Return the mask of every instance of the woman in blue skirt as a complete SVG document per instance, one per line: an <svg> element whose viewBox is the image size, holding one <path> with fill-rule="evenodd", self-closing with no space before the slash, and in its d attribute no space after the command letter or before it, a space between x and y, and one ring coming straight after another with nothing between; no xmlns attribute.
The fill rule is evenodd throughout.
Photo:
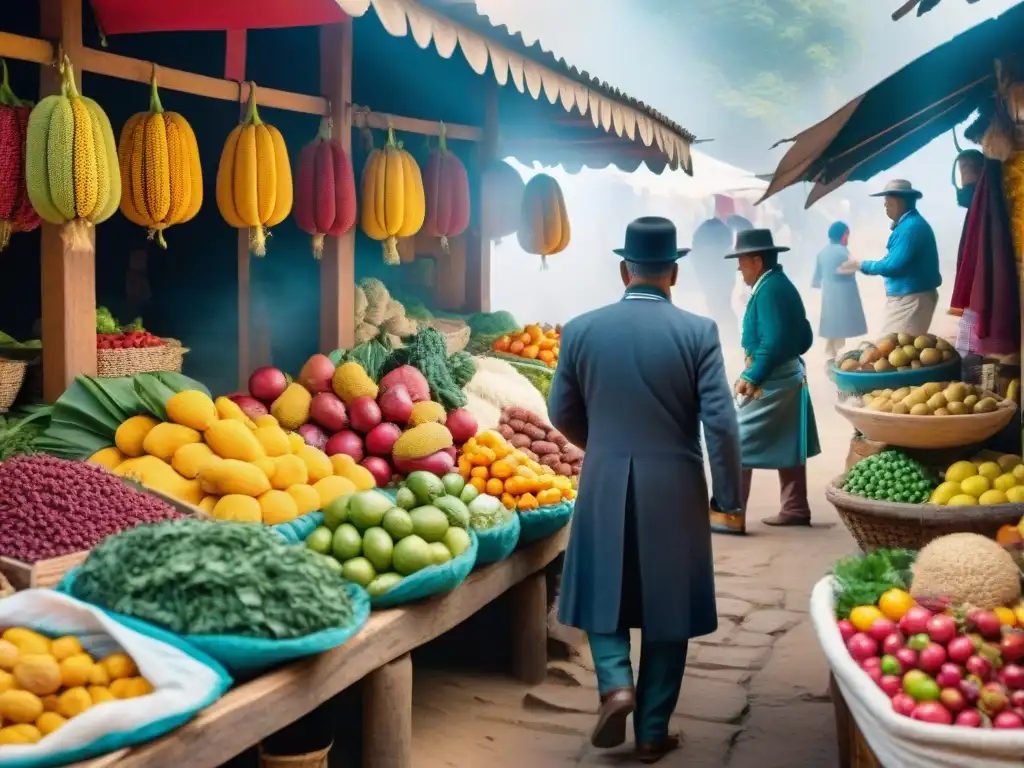
<svg viewBox="0 0 1024 768"><path fill-rule="evenodd" d="M844 222L834 222L828 230L829 244L817 254L812 287L822 289L820 322L818 335L826 340L826 355L831 359L837 356L845 344L846 340L866 334L867 326L855 274L843 274L837 271L839 266L850 259L847 243L849 238L849 228Z"/></svg>

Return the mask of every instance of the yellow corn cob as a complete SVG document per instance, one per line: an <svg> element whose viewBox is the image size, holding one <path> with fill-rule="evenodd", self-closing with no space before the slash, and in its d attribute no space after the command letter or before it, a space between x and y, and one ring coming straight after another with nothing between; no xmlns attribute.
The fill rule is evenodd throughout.
<svg viewBox="0 0 1024 768"><path fill-rule="evenodd" d="M58 101L52 113L48 134L47 149L47 161L48 181L51 197L56 208L60 213L62 222L76 219L75 192L75 179L73 159L74 151L74 114L70 100L62 97Z"/></svg>
<svg viewBox="0 0 1024 768"><path fill-rule="evenodd" d="M293 182L287 148L283 136L276 127L269 125L264 125L272 141L276 183L276 189L274 210L265 223L267 227L273 227L282 222L290 214L293 203Z"/></svg>
<svg viewBox="0 0 1024 768"><path fill-rule="evenodd" d="M39 101L30 114L27 128L25 157L26 169L26 185L30 201L43 220L52 224L60 224L66 221L51 197L48 173L48 137L52 115L62 97L53 95L45 97Z"/></svg>
<svg viewBox="0 0 1024 768"><path fill-rule="evenodd" d="M145 117L145 113L137 113L128 119L121 131L117 151L122 191L120 209L123 215L134 224L141 226L149 226L149 221L144 212L140 212L135 206L133 195L133 190L131 169L134 141L134 133L137 126Z"/></svg>
<svg viewBox="0 0 1024 768"><path fill-rule="evenodd" d="M242 219L235 206L234 190L235 161L244 125L238 125L230 132L223 149L218 169L216 188L216 193L218 208L226 223L235 228L245 228L249 225Z"/></svg>
<svg viewBox="0 0 1024 768"><path fill-rule="evenodd" d="M177 124L168 120L168 112L161 116L164 124L167 140L167 150L169 206L165 221L166 226L179 223L190 203L189 197L191 193L190 164L185 154L184 139Z"/></svg>
<svg viewBox="0 0 1024 768"><path fill-rule="evenodd" d="M165 221L170 207L170 187L166 127L161 114L151 114L144 122L144 150L142 166L143 174L143 194L149 216L158 227Z"/></svg>
<svg viewBox="0 0 1024 768"><path fill-rule="evenodd" d="M414 158L405 150L401 148L400 153L403 172L403 182L402 191L404 202L403 218L396 234L399 238L411 237L418 233L422 227L425 219L425 193L420 169Z"/></svg>
<svg viewBox="0 0 1024 768"><path fill-rule="evenodd" d="M242 129L235 153L233 175L233 197L237 214L248 227L260 226L261 222L258 200L258 164L257 160L256 125L246 124Z"/></svg>
<svg viewBox="0 0 1024 768"><path fill-rule="evenodd" d="M387 238L387 234L377 219L375 206L376 170L375 164L381 157L379 150L373 150L364 165L361 180L361 204L359 208L361 228L366 235L374 240L381 241Z"/></svg>
<svg viewBox="0 0 1024 768"><path fill-rule="evenodd" d="M176 125L181 136L183 149L189 168L189 178L190 184L189 203L182 215L179 223L184 223L195 217L203 204L203 185L202 172L198 147L194 131L185 119L177 113L168 113L167 118L171 124Z"/></svg>
<svg viewBox="0 0 1024 768"><path fill-rule="evenodd" d="M74 175L74 194L76 215L80 218L88 218L97 206L97 167L91 119L84 103L79 97L72 97L70 101L74 119L73 161Z"/></svg>
<svg viewBox="0 0 1024 768"><path fill-rule="evenodd" d="M266 224L274 212L278 185L277 179L273 140L265 125L257 123L255 128L257 173L256 178L256 194L258 217L258 224Z"/></svg>
<svg viewBox="0 0 1024 768"><path fill-rule="evenodd" d="M132 137L132 146L130 158L131 190L134 206L140 215L146 227L152 228L157 223L151 212L146 198L144 161L146 141L145 142L147 116L134 125Z"/></svg>
<svg viewBox="0 0 1024 768"><path fill-rule="evenodd" d="M90 223L96 224L106 220L118 207L120 192L120 177L115 155L110 151L113 147L113 135L105 115L97 103L91 99L81 98L90 118L93 143L96 160L96 204L91 213L86 217ZM109 137L110 146L106 145Z"/></svg>

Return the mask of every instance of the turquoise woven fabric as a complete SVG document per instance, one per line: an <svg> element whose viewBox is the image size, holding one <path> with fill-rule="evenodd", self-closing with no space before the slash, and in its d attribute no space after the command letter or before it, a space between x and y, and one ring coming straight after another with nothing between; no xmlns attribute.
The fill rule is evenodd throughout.
<svg viewBox="0 0 1024 768"><path fill-rule="evenodd" d="M479 541L479 547L476 562L477 567L494 563L505 559L510 556L515 549L519 541L521 529L519 514L514 514L507 524L489 529L475 531Z"/></svg>
<svg viewBox="0 0 1024 768"><path fill-rule="evenodd" d="M564 501L558 504L541 507L536 510L517 513L521 523L521 531L519 539L519 548L553 535L563 528L571 519L575 503L571 501Z"/></svg>

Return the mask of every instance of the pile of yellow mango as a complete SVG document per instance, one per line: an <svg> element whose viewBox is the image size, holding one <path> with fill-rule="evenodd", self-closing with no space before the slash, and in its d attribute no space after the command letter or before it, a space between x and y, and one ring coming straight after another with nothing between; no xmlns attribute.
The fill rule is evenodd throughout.
<svg viewBox="0 0 1024 768"><path fill-rule="evenodd" d="M372 474L345 455L328 456L322 451L307 444L298 434L284 430L274 416L266 415L251 421L236 403L224 396L214 400L199 390L188 390L173 395L166 404L167 421L162 422L148 415L135 415L119 425L114 437L115 445L96 452L89 461L208 512L216 519L250 523L280 524L325 507L335 497L376 487Z"/></svg>
<svg viewBox="0 0 1024 768"><path fill-rule="evenodd" d="M152 693L153 687L139 672L133 660L125 653L115 653L97 661L85 652L77 637L67 636L50 639L30 629L15 627L5 630L0 641L0 745L32 744L66 724L70 720L95 706L118 699L134 698Z"/></svg>

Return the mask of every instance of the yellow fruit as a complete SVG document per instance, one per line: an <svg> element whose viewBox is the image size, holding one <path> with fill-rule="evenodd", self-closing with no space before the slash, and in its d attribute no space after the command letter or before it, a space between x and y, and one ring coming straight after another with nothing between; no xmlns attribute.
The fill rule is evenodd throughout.
<svg viewBox="0 0 1024 768"><path fill-rule="evenodd" d="M201 469L208 464L220 459L206 443L194 443L181 446L174 454L171 461L171 466L178 474L187 479L196 479Z"/></svg>
<svg viewBox="0 0 1024 768"><path fill-rule="evenodd" d="M7 630L3 633L2 638L16 646L20 654L46 654L50 652L50 640L44 636L30 629L15 627Z"/></svg>
<svg viewBox="0 0 1024 768"><path fill-rule="evenodd" d="M203 511L211 515L219 498L219 497L211 495L207 495L202 498L197 506Z"/></svg>
<svg viewBox="0 0 1024 768"><path fill-rule="evenodd" d="M61 670L59 664L53 656L46 654L21 654L13 670L13 677L19 688L39 696L55 693L61 687Z"/></svg>
<svg viewBox="0 0 1024 768"><path fill-rule="evenodd" d="M421 401L414 404L411 414L408 420L409 426L417 426L424 423L435 422L440 424L444 424L446 419L446 413L444 407L439 403L431 401Z"/></svg>
<svg viewBox="0 0 1024 768"><path fill-rule="evenodd" d="M1017 619L1014 612L1011 608L999 606L993 609L1003 625L1013 627L1017 625Z"/></svg>
<svg viewBox="0 0 1024 768"><path fill-rule="evenodd" d="M138 676L129 680L131 697L145 696L153 692L154 690L153 686L145 678Z"/></svg>
<svg viewBox="0 0 1024 768"><path fill-rule="evenodd" d="M865 605L863 606L858 606L851 611L850 617L850 621L858 631L865 632L869 630L871 626L877 619L885 617L882 611L874 605Z"/></svg>
<svg viewBox="0 0 1024 768"><path fill-rule="evenodd" d="M68 722L66 719L56 712L44 712L36 721L35 725L39 730L42 735L47 735L57 730Z"/></svg>
<svg viewBox="0 0 1024 768"><path fill-rule="evenodd" d="M301 384L292 383L286 389L271 405L271 413L278 421L283 429L293 430L306 423L309 419L310 408L312 396Z"/></svg>
<svg viewBox="0 0 1024 768"><path fill-rule="evenodd" d="M143 443L143 448L146 454L153 456L163 461L170 462L176 450L186 444L202 442L202 436L197 430L181 425L166 422L157 424L147 434Z"/></svg>
<svg viewBox="0 0 1024 768"><path fill-rule="evenodd" d="M265 427L279 427L280 425L277 419L271 414L267 413L267 414L262 415L253 420L254 428Z"/></svg>
<svg viewBox="0 0 1024 768"><path fill-rule="evenodd" d="M138 457L144 454L144 441L150 431L161 422L148 415L137 415L129 418L120 424L115 432L114 438L116 447L127 457Z"/></svg>
<svg viewBox="0 0 1024 768"><path fill-rule="evenodd" d="M39 697L32 693L24 690L8 690L0 694L0 717L4 722L19 723L33 723L43 713L43 704Z"/></svg>
<svg viewBox="0 0 1024 768"><path fill-rule="evenodd" d="M18 646L8 640L4 639L0 641L0 670L12 671L16 662L19 654Z"/></svg>
<svg viewBox="0 0 1024 768"><path fill-rule="evenodd" d="M290 453L291 449L287 433L277 425L272 426L258 426L253 433L255 437L263 448L267 456L272 457L280 457Z"/></svg>
<svg viewBox="0 0 1024 768"><path fill-rule="evenodd" d="M285 490L294 485L302 485L307 484L309 477L309 472L306 464L300 456L288 454L273 459L276 468L270 478L272 487L277 490Z"/></svg>
<svg viewBox="0 0 1024 768"><path fill-rule="evenodd" d="M933 504L942 505L948 504L949 500L962 492L959 482L947 481L940 484L932 493L929 502Z"/></svg>
<svg viewBox="0 0 1024 768"><path fill-rule="evenodd" d="M154 489L191 504L197 504L203 496L199 483L193 479L188 479L179 474L166 462L154 456L144 456L137 458L129 459L114 469L114 474L133 479L149 488ZM180 429L188 429L177 425L167 425Z"/></svg>
<svg viewBox="0 0 1024 768"><path fill-rule="evenodd" d="M91 674L94 664L93 660L88 654L80 653L63 660L60 664L61 685L66 688L85 685L91 682Z"/></svg>
<svg viewBox="0 0 1024 768"><path fill-rule="evenodd" d="M236 494L228 494L223 496L217 501L211 514L215 518L219 520L242 523L262 523L262 512L260 504L257 499L246 495Z"/></svg>
<svg viewBox="0 0 1024 768"><path fill-rule="evenodd" d="M231 494L240 494L255 498L270 489L270 482L265 473L253 464L232 459L225 460L204 466L198 476L201 488L205 494L221 496Z"/></svg>
<svg viewBox="0 0 1024 768"><path fill-rule="evenodd" d="M76 636L64 636L54 639L51 643L50 652L58 661L62 661L68 657L83 653L82 645Z"/></svg>
<svg viewBox="0 0 1024 768"><path fill-rule="evenodd" d="M17 684L13 676L10 672L0 670L0 693L16 688Z"/></svg>
<svg viewBox="0 0 1024 768"><path fill-rule="evenodd" d="M132 678L115 680L110 687L110 691L116 699L129 699L145 695L152 691L151 687L144 679L137 677Z"/></svg>
<svg viewBox="0 0 1024 768"><path fill-rule="evenodd" d="M882 594L878 602L878 607L885 617L895 622L900 620L909 610L915 603L913 599L906 591L899 589L891 589Z"/></svg>
<svg viewBox="0 0 1024 768"><path fill-rule="evenodd" d="M997 462L989 461L981 464L978 468L978 474L991 480L993 480L1003 474L1003 470Z"/></svg>
<svg viewBox="0 0 1024 768"><path fill-rule="evenodd" d="M110 678L109 674L104 666L100 664L93 663L89 673L88 684L94 686L107 686L110 682Z"/></svg>
<svg viewBox="0 0 1024 768"><path fill-rule="evenodd" d="M1018 485L1007 489L1006 494L1009 502L1015 504L1024 503L1024 486Z"/></svg>
<svg viewBox="0 0 1024 768"><path fill-rule="evenodd" d="M1008 501L1006 494L1002 491L996 489L992 489L982 494L978 499L978 504L983 506L1003 504L1007 503Z"/></svg>
<svg viewBox="0 0 1024 768"><path fill-rule="evenodd" d="M251 463L262 471L271 482L276 474L277 466L275 460L268 457L263 457L251 462Z"/></svg>
<svg viewBox="0 0 1024 768"><path fill-rule="evenodd" d="M138 674L138 669L131 657L123 653L114 653L102 659L100 663L106 671L111 680L115 680L133 677Z"/></svg>
<svg viewBox="0 0 1024 768"><path fill-rule="evenodd" d="M307 444L301 436L294 432L288 432L288 437L290 448L292 454L298 454Z"/></svg>
<svg viewBox="0 0 1024 768"><path fill-rule="evenodd" d="M1013 611L1016 619L1019 626L1024 626L1024 604L1019 604L1013 608Z"/></svg>
<svg viewBox="0 0 1024 768"><path fill-rule="evenodd" d="M396 142L394 132L389 129L386 147L372 150L364 167L361 182L360 226L366 236L384 243L384 264L397 265L400 261L397 246L398 239L414 235L421 229L425 216L425 194L421 172L413 157Z"/></svg>
<svg viewBox="0 0 1024 768"><path fill-rule="evenodd" d="M424 458L453 445L452 436L446 427L440 424L431 422L422 424L406 431L398 438L393 447L393 454L395 458L408 459L414 460Z"/></svg>
<svg viewBox="0 0 1024 768"><path fill-rule="evenodd" d="M320 509L320 495L314 487L307 484L297 484L288 487L286 491L296 502L298 510L300 516Z"/></svg>
<svg viewBox="0 0 1024 768"><path fill-rule="evenodd" d="M298 507L294 498L284 491L280 490L269 490L256 499L261 507L262 522L267 525L275 525L290 522L299 516Z"/></svg>
<svg viewBox="0 0 1024 768"><path fill-rule="evenodd" d="M198 390L186 390L175 393L167 400L165 407L169 421L203 432L216 423L219 419L217 408L212 399L204 393Z"/></svg>
<svg viewBox="0 0 1024 768"><path fill-rule="evenodd" d="M557 254L566 248L570 240L571 230L562 191L556 180L547 174L539 173L530 179L524 190L520 208L520 220L516 235L523 251L541 256L543 265L547 256Z"/></svg>
<svg viewBox="0 0 1024 768"><path fill-rule="evenodd" d="M217 398L214 402L218 415L220 419L228 419L241 422L251 429L254 429L258 425L246 415L239 405L227 397L223 396Z"/></svg>
<svg viewBox="0 0 1024 768"><path fill-rule="evenodd" d="M987 491L991 488L991 482L989 478L979 475L970 477L961 482L961 489L963 493L977 498Z"/></svg>
<svg viewBox="0 0 1024 768"><path fill-rule="evenodd" d="M0 744L31 744L36 743L42 739L43 734L38 727L32 724L24 723L9 726L0 731Z"/></svg>
<svg viewBox="0 0 1024 768"><path fill-rule="evenodd" d="M948 506L974 506L978 505L978 500L973 496L966 494L960 494L951 498L948 503Z"/></svg>
<svg viewBox="0 0 1024 768"><path fill-rule="evenodd" d="M66 718L71 719L84 712L93 706L93 702L87 690L83 687L75 687L64 690L58 697L58 713Z"/></svg>
<svg viewBox="0 0 1024 768"><path fill-rule="evenodd" d="M252 430L246 427L242 422L234 420L219 420L213 424L204 432L203 437L206 443L216 455L224 459L233 459L245 462L253 462L266 456L262 446Z"/></svg>
<svg viewBox="0 0 1024 768"><path fill-rule="evenodd" d="M959 461L953 464L946 470L945 477L945 481L962 482L968 478L977 475L977 469L972 461Z"/></svg>
<svg viewBox="0 0 1024 768"><path fill-rule="evenodd" d="M87 689L94 706L105 702L117 700L116 697L107 686L99 685L90 685Z"/></svg>
<svg viewBox="0 0 1024 768"><path fill-rule="evenodd" d="M323 478L312 485L316 491L320 500L320 509L324 508L334 499L338 497L353 493L357 490L351 480L333 475Z"/></svg>
<svg viewBox="0 0 1024 768"><path fill-rule="evenodd" d="M344 401L347 405L357 398L363 396L378 397L378 386L369 376L364 368L356 362L346 362L336 369L332 379L332 388L336 395Z"/></svg>
<svg viewBox="0 0 1024 768"><path fill-rule="evenodd" d="M51 694L40 698L43 705L44 712L57 712L59 701L59 697L55 694Z"/></svg>
<svg viewBox="0 0 1024 768"><path fill-rule="evenodd" d="M369 490L376 487L376 482L372 474L364 467L355 463L351 457L345 454L337 454L330 458L334 474L349 480L354 484L357 491Z"/></svg>
<svg viewBox="0 0 1024 768"><path fill-rule="evenodd" d="M1017 479L1012 474L1008 472L994 479L993 484L994 489L1004 492L1017 485Z"/></svg>
<svg viewBox="0 0 1024 768"><path fill-rule="evenodd" d="M306 445L295 454L306 464L308 476L307 482L314 486L317 482L334 474L334 469L330 460L324 452L311 446Z"/></svg>
<svg viewBox="0 0 1024 768"><path fill-rule="evenodd" d="M108 447L99 450L90 456L87 461L89 463L97 464L109 470L113 470L117 466L124 461L126 457L121 452L117 447Z"/></svg>

